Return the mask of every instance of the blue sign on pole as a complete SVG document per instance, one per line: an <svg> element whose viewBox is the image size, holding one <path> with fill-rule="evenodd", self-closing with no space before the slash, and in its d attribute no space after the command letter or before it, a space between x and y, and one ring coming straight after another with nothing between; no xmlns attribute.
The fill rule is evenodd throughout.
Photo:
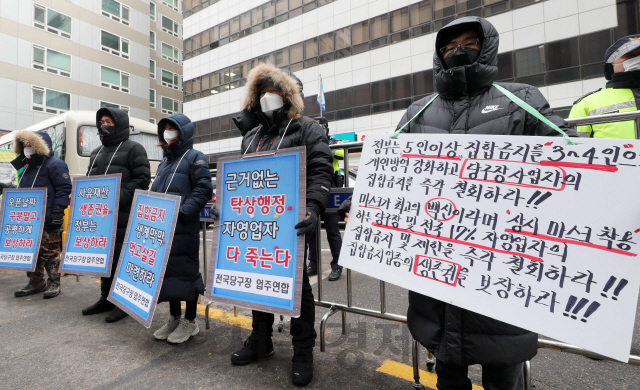
<svg viewBox="0 0 640 390"><path fill-rule="evenodd" d="M201 210L200 215L200 221L205 222L212 222L215 220L212 215L211 212L211 208L213 207L211 203L209 203Z"/></svg>
<svg viewBox="0 0 640 390"><path fill-rule="evenodd" d="M219 184L217 188L217 206L220 213L219 225L214 229L211 260L205 297L211 300L268 312L296 317L300 315L300 297L302 286L302 274L304 262L304 236L297 236L294 226L305 216L306 172L305 147L296 147L273 152L258 153L245 156L224 157L218 160Z"/></svg>
<svg viewBox="0 0 640 390"><path fill-rule="evenodd" d="M36 266L44 222L44 217L46 209L46 188L18 189L7 189L3 191L1 215L3 220L0 229L0 267L17 270L34 271Z"/></svg>
<svg viewBox="0 0 640 390"><path fill-rule="evenodd" d="M111 275L111 268L117 227L121 174L114 174L101 176L74 178L68 222L65 249L61 256L62 260L60 271L81 275L90 275L107 277Z"/></svg>
<svg viewBox="0 0 640 390"><path fill-rule="evenodd" d="M108 300L122 309L146 327L150 327L161 287L172 244L175 226L181 202L180 196L136 190L121 255Z"/></svg>
<svg viewBox="0 0 640 390"><path fill-rule="evenodd" d="M341 204L353 194L353 188L346 187L348 188L332 188L330 194L328 203L325 212L332 213L336 213Z"/></svg>

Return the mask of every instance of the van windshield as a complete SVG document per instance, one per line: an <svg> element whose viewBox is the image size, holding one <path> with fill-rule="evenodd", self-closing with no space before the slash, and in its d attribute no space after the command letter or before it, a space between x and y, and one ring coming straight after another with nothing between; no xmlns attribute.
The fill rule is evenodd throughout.
<svg viewBox="0 0 640 390"><path fill-rule="evenodd" d="M101 143L96 126L86 125L78 127L78 152L80 156L90 156L92 151L101 145ZM163 153L161 148L157 146L158 140L157 135L148 133L142 133L130 135L130 139L141 144L146 150L148 159L159 161L163 159Z"/></svg>

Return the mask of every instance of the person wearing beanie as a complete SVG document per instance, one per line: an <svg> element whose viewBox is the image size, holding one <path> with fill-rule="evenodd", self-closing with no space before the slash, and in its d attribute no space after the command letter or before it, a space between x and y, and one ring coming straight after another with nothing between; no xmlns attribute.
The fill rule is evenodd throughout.
<svg viewBox="0 0 640 390"><path fill-rule="evenodd" d="M310 118L300 115L303 108L302 82L292 73L268 64L260 64L249 71L242 106L242 113L232 119L243 135L241 150L243 154L302 146L306 146L306 217L295 226L298 235L305 235L306 242L315 237L317 222L327 205L333 174L332 157L323 127ZM317 335L314 327L315 317L315 303L305 264L303 274L300 317L291 319L291 334L294 353L292 360L292 380L295 385L303 386L311 382L313 375L313 349ZM231 354L231 362L236 365L243 365L274 355L274 349L272 339L274 314L253 310L252 331L243 348Z"/></svg>
<svg viewBox="0 0 640 390"><path fill-rule="evenodd" d="M606 50L605 56L604 75L608 81L605 88L587 94L575 101L569 116L571 118L635 111L640 109L640 34L623 37ZM578 131L581 136L597 138L637 139L640 128L640 119L627 121L606 123L594 125L578 126Z"/></svg>
<svg viewBox="0 0 640 390"><path fill-rule="evenodd" d="M14 293L15 297L22 297L44 291L44 299L53 298L61 293L59 269L62 238L62 228L65 210L68 206L72 187L67 164L54 156L51 138L45 131L33 132L26 130L22 130L16 133L14 151L19 156L11 162L16 170L23 170L18 182L18 188L47 188L46 208L41 243L34 272L28 272L29 284ZM44 276L45 269L48 277L45 283Z"/></svg>

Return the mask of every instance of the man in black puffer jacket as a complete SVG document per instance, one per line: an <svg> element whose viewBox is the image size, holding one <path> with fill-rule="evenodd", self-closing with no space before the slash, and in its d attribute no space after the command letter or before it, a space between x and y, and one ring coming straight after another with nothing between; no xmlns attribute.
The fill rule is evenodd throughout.
<svg viewBox="0 0 640 390"><path fill-rule="evenodd" d="M435 83L438 96L427 109L402 131L410 133L523 135L558 136L558 132L541 122L511 100L492 85L497 73L498 33L487 20L477 17L463 17L452 22L437 33L434 58ZM537 354L537 334L525 330L423 295L409 291L408 326L414 338L434 354L437 359L436 368L438 389L471 389L471 383L467 376L468 365L477 364L483 365L483 385L485 389L513 390L522 388L522 363ZM530 85L509 83L498 84L527 103L553 123L570 135L578 136L560 117L554 115L547 102L538 89ZM399 129L418 113L435 95L430 95L412 104L398 124Z"/></svg>
<svg viewBox="0 0 640 390"><path fill-rule="evenodd" d="M117 267L125 235L135 191L137 189L148 190L151 178L150 167L146 151L142 145L129 139L129 118L126 112L112 108L101 108L96 115L96 124L102 145L91 152L87 176L97 176L107 174L122 174L121 181L116 238L112 262L112 276L101 278L101 298L94 304L82 310L83 315L90 315L108 311L112 312L104 319L108 322L114 322L126 317L126 313L106 300L111 288L113 280L113 273Z"/></svg>
<svg viewBox="0 0 640 390"><path fill-rule="evenodd" d="M23 169L18 185L19 188L46 188L47 192L45 218L40 247L34 272L28 272L29 282L26 286L14 293L17 298L43 291L46 299L56 297L61 292L59 271L61 240L61 229L64 217L64 210L67 208L72 187L67 164L54 156L51 138L46 132L32 132L25 129L16 133L15 138L14 151L18 156L11 163L16 170ZM45 269L48 277L45 284L44 277Z"/></svg>
<svg viewBox="0 0 640 390"><path fill-rule="evenodd" d="M246 153L282 149L299 146L306 146L307 183L306 188L306 217L295 226L298 235L305 234L307 241L314 236L319 215L323 212L327 204L333 176L332 156L324 130L320 125L310 118L300 116L303 106L301 82L291 73L266 64L261 64L251 70L248 76L242 114L233 120L243 135L241 152ZM302 292L300 317L291 319L291 332L294 349L292 372L293 383L297 385L307 385L313 378L313 348L315 344L316 334L314 327L315 315L314 299L305 264L303 274ZM273 330L274 314L253 310L253 330L242 349L232 354L231 359L233 364L240 365L251 363L261 357L272 356L274 352L271 338Z"/></svg>

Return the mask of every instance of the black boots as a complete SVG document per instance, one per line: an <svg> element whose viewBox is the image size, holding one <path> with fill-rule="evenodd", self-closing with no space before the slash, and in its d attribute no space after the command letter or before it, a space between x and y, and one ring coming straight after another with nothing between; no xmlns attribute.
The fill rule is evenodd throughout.
<svg viewBox="0 0 640 390"><path fill-rule="evenodd" d="M269 357L274 355L273 343L271 337L261 342L256 338L250 336L244 343L244 347L231 355L231 360L234 365L245 365L257 360L257 359Z"/></svg>
<svg viewBox="0 0 640 390"><path fill-rule="evenodd" d="M82 315L92 315L113 310L114 306L111 302L108 302L105 297L101 297L98 302L82 310Z"/></svg>
<svg viewBox="0 0 640 390"><path fill-rule="evenodd" d="M118 307L114 307L110 314L105 318L106 323L111 323L116 322L128 316L128 314L119 308Z"/></svg>
<svg viewBox="0 0 640 390"><path fill-rule="evenodd" d="M313 347L303 347L294 345L294 355L292 359L292 380L295 385L300 386L304 386L310 383L313 378Z"/></svg>

